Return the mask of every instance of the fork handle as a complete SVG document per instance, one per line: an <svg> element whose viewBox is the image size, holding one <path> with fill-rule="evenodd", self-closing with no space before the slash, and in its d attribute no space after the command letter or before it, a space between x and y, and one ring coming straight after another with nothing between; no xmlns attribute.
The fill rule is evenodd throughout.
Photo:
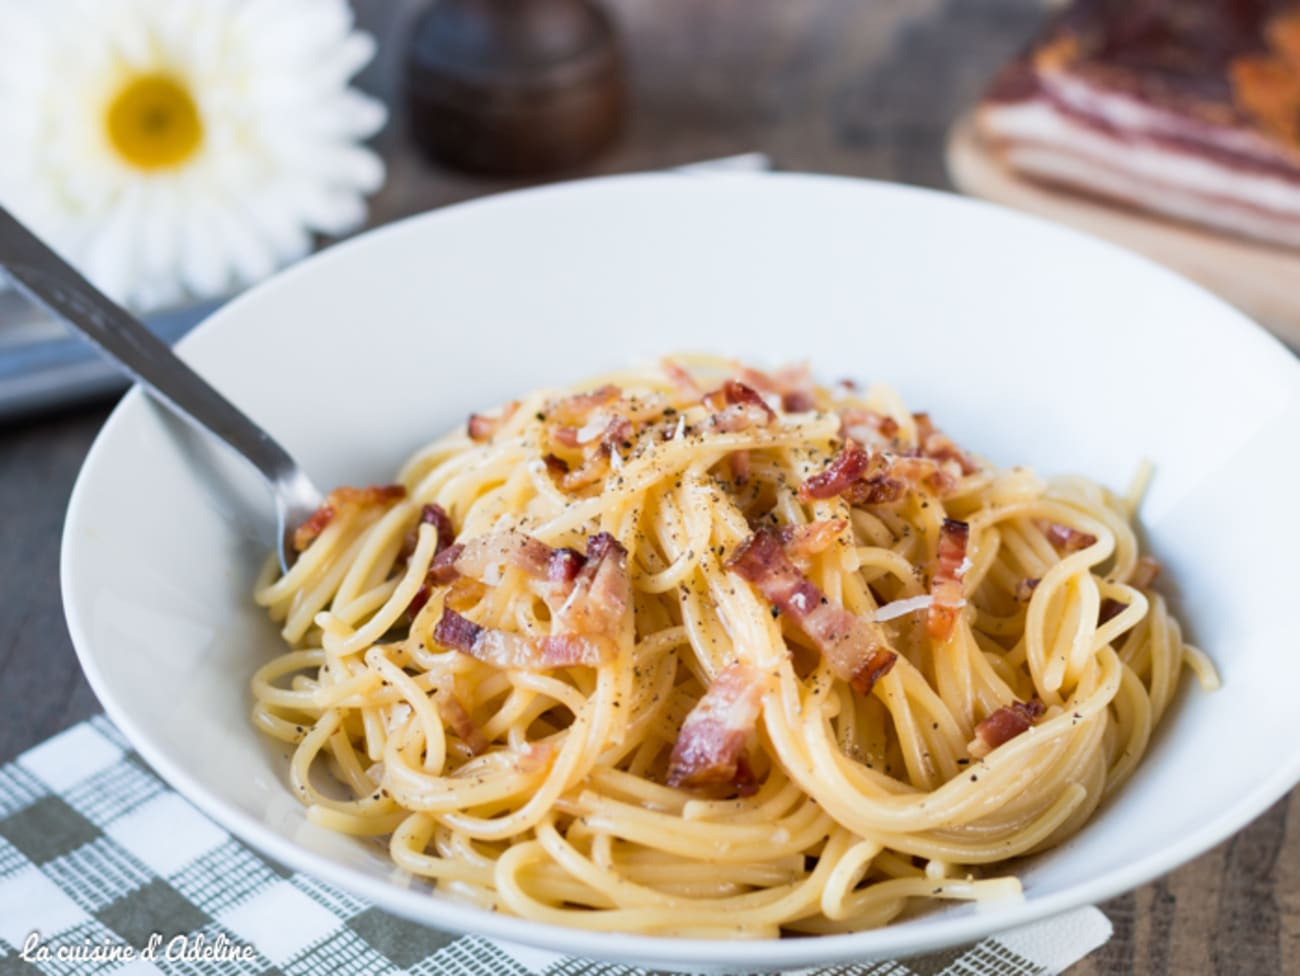
<svg viewBox="0 0 1300 976"><path fill-rule="evenodd" d="M0 206L0 266L6 270L22 292L83 333L119 367L175 413L216 436L253 464L278 493L295 489L303 473L281 445L205 381L135 317L108 298L8 212Z"/></svg>

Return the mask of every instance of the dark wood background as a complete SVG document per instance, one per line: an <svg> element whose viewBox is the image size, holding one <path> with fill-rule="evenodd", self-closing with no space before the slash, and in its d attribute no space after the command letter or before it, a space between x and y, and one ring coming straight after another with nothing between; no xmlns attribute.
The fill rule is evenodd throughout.
<svg viewBox="0 0 1300 976"><path fill-rule="evenodd" d="M995 67L1030 36L1046 10L1037 0L609 0L627 39L632 73L632 108L622 140L599 159L568 177L659 168L755 150L768 153L780 169L839 173L947 188L941 152L946 125L972 100ZM1264 975L1300 972L1300 791L1295 791L1235 837L1163 879L1103 904L1116 930L1108 945L1071 969L1072 976L1119 973ZM0 430L0 763L97 710L97 704L80 673L63 622L57 574L61 521L76 472L109 407L101 403ZM393 121L377 141L389 165L389 181L373 202L372 223L518 185L446 172L424 162L413 150L401 111L399 79L405 29L418 4L409 0L355 0L359 18L381 40L381 54L359 81L394 105Z"/></svg>

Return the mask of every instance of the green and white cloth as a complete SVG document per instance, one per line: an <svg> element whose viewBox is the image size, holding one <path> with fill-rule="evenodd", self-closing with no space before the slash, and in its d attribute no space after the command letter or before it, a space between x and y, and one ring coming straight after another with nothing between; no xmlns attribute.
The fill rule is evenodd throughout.
<svg viewBox="0 0 1300 976"><path fill-rule="evenodd" d="M95 717L53 737L0 768L0 976L117 972L123 974L285 974L291 976L409 973L424 976L643 976L644 970L574 958L476 937L457 937L402 920L345 893L262 858L204 816L154 774L104 716ZM967 946L909 960L839 966L814 972L837 976L1035 976L1058 973L1106 941L1112 926L1096 908L1086 908Z"/></svg>

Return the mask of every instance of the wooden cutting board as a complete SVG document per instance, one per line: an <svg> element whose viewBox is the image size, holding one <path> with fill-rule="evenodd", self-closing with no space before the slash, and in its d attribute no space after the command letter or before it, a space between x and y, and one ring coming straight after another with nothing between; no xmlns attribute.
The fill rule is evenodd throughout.
<svg viewBox="0 0 1300 976"><path fill-rule="evenodd" d="M1234 238L1033 183L1015 175L989 152L978 137L970 114L960 117L949 132L946 147L946 164L951 181L964 193L1051 219L1106 239L1156 260L1221 295L1293 347L1300 351L1300 252Z"/></svg>

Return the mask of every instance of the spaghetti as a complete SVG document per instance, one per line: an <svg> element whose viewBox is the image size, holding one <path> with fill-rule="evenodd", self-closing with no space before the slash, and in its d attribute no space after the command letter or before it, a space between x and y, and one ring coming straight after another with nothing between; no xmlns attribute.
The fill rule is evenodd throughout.
<svg viewBox="0 0 1300 976"><path fill-rule="evenodd" d="M291 646L254 675L254 724L294 746L291 781L315 823L354 835L386 836L395 863L453 897L539 921L593 929L708 937L847 932L885 924L919 900L996 898L1020 891L1016 878L984 868L1068 838L1133 770L1188 664L1210 688L1215 676L1152 586L1159 564L1140 553L1132 527L1137 491L1123 498L1079 477L1045 483L1026 468L997 469L969 455L886 388L818 387L803 368L766 373L704 356L607 376L569 392L540 391L470 423L411 457L394 486L337 490L295 536L300 556L284 576L271 559L255 589Z"/></svg>

